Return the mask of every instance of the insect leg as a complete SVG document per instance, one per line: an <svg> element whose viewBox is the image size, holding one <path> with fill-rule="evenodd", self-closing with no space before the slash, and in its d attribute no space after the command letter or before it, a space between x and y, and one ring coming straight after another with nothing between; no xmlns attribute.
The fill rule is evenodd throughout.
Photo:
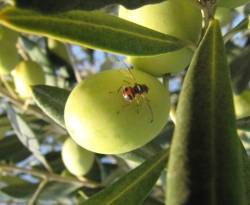
<svg viewBox="0 0 250 205"><path fill-rule="evenodd" d="M154 121L154 117L152 107L150 105L150 100L144 95L140 95L145 101L146 104L149 110L151 117L150 123L152 123Z"/></svg>

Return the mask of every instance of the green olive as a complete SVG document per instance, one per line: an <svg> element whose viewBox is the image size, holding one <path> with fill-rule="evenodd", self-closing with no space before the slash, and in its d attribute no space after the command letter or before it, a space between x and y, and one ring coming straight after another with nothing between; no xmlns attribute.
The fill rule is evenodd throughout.
<svg viewBox="0 0 250 205"><path fill-rule="evenodd" d="M174 36L190 43L191 44L195 45L199 39L201 31L202 25L202 18L201 11L190 2L192 1L174 0L170 0L157 4L149 5L133 10L128 10L123 7L120 7L119 12L120 17L133 22L160 32ZM160 76L167 73L176 73L184 69L190 62L193 52L188 48L183 48L183 49L176 51L154 56L146 57L129 57L128 60L135 68L142 70L155 76Z"/></svg>
<svg viewBox="0 0 250 205"><path fill-rule="evenodd" d="M11 70L13 70L18 62L18 55L16 47L17 37L18 39L18 34L4 27L0 26L0 75L5 75L9 74Z"/></svg>
<svg viewBox="0 0 250 205"><path fill-rule="evenodd" d="M166 123L168 118L170 102L168 91L165 88L157 79L141 71L137 70L130 71L122 69L114 69L98 73L88 78L77 85L70 94L65 107L64 117L67 130L76 143L88 150L98 153L107 154L117 154L131 151L144 145L157 136ZM136 83L140 85L145 85L148 89L148 93L144 92L145 90L140 94L135 95L131 102L127 101L122 94L126 87L132 87L127 90L127 94L131 93Z"/></svg>
<svg viewBox="0 0 250 205"><path fill-rule="evenodd" d="M35 62L31 61L21 61L16 67L13 73L14 81L16 90L20 97L25 98L31 98L32 96L32 94L30 86L40 84L45 84L45 75L41 66Z"/></svg>
<svg viewBox="0 0 250 205"><path fill-rule="evenodd" d="M93 153L81 147L77 144L70 138L68 138L64 143L62 147L62 153L61 151L62 157L62 159L65 166L69 172L76 176L82 176L88 173L88 172L91 168L94 162L94 158L95 158Z"/></svg>
<svg viewBox="0 0 250 205"><path fill-rule="evenodd" d="M236 118L242 118L250 116L250 92L248 89L247 91L243 91L240 95L234 95L234 104L235 108Z"/></svg>

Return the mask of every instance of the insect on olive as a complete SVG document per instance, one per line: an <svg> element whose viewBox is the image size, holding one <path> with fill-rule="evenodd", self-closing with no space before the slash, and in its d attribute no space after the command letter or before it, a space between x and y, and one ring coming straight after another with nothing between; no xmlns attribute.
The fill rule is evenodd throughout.
<svg viewBox="0 0 250 205"><path fill-rule="evenodd" d="M150 113L150 123L154 122L153 121L153 112L151 107L150 102L146 95L150 92L150 91L149 87L145 84L137 83L136 79L131 70L131 68L127 68L129 75L130 81L124 80L128 85L124 85L121 86L117 91L117 93L122 94L123 99L127 102L129 103L124 106L125 107L126 107L130 105L131 103L136 102L137 107L137 111L139 114L139 106L143 104L141 103L146 103ZM116 112L119 114L120 112L121 111ZM128 84L133 84L131 85Z"/></svg>

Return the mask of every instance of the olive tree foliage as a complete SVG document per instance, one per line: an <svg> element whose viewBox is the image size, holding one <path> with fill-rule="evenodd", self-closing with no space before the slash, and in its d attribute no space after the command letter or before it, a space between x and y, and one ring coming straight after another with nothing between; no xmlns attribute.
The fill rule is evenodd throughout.
<svg viewBox="0 0 250 205"><path fill-rule="evenodd" d="M177 37L153 30L117 17L117 9L121 5L128 9L135 9L164 2L163 0L0 0L0 171L0 204L51 204L132 205L143 204L147 205L220 204L240 205L250 204L250 165L247 153L249 148L250 114L250 94L249 90L250 70L250 44L249 23L250 5L248 0L182 0L193 4L202 14L202 29L198 42L194 45ZM129 64L125 60L126 56L141 57L164 54L178 51L186 47L192 50L193 56L186 68L178 73L168 73L158 78L170 94L171 105L170 116L161 132L149 143L131 152L112 155L95 153L95 160L89 172L83 176L76 176L66 169L62 159L61 151L64 141L70 137L64 121L64 108L71 91L82 81L99 72L115 68L122 68L129 73ZM12 71L20 61L33 61L42 67L47 83L38 85L29 81L33 86L27 89L30 97L23 98L15 87L15 76L19 71ZM25 78L38 79L37 72ZM176 13L176 19L181 18L182 13ZM119 112L127 112L125 107ZM111 99L113 94L106 93Z"/></svg>

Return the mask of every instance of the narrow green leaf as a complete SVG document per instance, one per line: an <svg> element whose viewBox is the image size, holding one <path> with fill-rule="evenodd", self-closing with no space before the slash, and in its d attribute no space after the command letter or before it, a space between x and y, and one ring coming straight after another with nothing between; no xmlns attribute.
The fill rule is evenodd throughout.
<svg viewBox="0 0 250 205"><path fill-rule="evenodd" d="M243 178L245 186L245 191L247 199L247 203L245 204L249 205L250 203L250 162L249 157L242 143L240 142L241 149L242 153L243 169Z"/></svg>
<svg viewBox="0 0 250 205"><path fill-rule="evenodd" d="M241 54L239 55L230 63L232 80L233 84L234 91L237 93L241 93L243 90L247 88L250 78L250 71L249 67L250 63L250 46L247 46L247 47L241 50Z"/></svg>
<svg viewBox="0 0 250 205"><path fill-rule="evenodd" d="M139 148L133 151L127 153L119 154L118 156L124 159L129 160L136 162L140 162L141 163L153 156L161 150L162 150L161 146L160 146L152 141L142 147Z"/></svg>
<svg viewBox="0 0 250 205"><path fill-rule="evenodd" d="M242 118L237 120L237 128L242 130L249 131L250 131L250 116L248 117Z"/></svg>
<svg viewBox="0 0 250 205"><path fill-rule="evenodd" d="M56 122L63 127L65 127L64 120L64 108L68 97L70 93L70 91L63 89L55 87L42 85L37 85L32 87L32 91L35 101L40 108L50 117Z"/></svg>
<svg viewBox="0 0 250 205"><path fill-rule="evenodd" d="M166 161L168 157L168 151L164 150L165 151L159 153L148 160L135 169L130 172L108 187L95 195L88 200L79 204L86 205L98 205L102 204L109 205L138 205L142 203L145 199L154 185L160 175L161 172L164 168L166 164Z"/></svg>
<svg viewBox="0 0 250 205"><path fill-rule="evenodd" d="M45 15L35 12L27 10L18 9L11 7L0 12L0 23L10 28L21 32L25 32L37 35L41 35L53 38L62 41L98 49L129 55L138 55L142 56L149 55L154 55L179 49L184 46L182 42L174 37L152 30L114 16L98 11L87 12L83 11L75 11L55 14L53 15Z"/></svg>
<svg viewBox="0 0 250 205"><path fill-rule="evenodd" d="M71 193L75 191L81 187L81 185L72 184L59 182L49 182L45 187L41 193L39 197L40 200L58 200L62 198L69 198Z"/></svg>
<svg viewBox="0 0 250 205"><path fill-rule="evenodd" d="M15 0L15 6L22 8L30 9L48 13L51 12L55 12L71 10L93 10L102 8L105 6L115 4L120 4L130 9L134 9L142 6L147 4L158 3L159 3L165 0L110 0L70 0L72 1L64 0Z"/></svg>
<svg viewBox="0 0 250 205"><path fill-rule="evenodd" d="M232 29L227 33L226 34L224 37L224 41L227 42L236 34L239 32L241 32L248 29L249 21L249 19L247 18L242 19L233 29Z"/></svg>
<svg viewBox="0 0 250 205"><path fill-rule="evenodd" d="M18 44L19 42L21 45L29 55L31 59L32 60L43 66L49 67L53 67L52 66L47 56L46 57L46 53L41 50L34 41L31 40L24 36L20 36Z"/></svg>
<svg viewBox="0 0 250 205"><path fill-rule="evenodd" d="M7 112L12 126L17 136L21 142L28 150L32 152L37 159L49 170L51 170L50 166L49 165L44 157L40 151L40 146L37 138L35 134L28 125L15 111L9 104L8 107Z"/></svg>
<svg viewBox="0 0 250 205"><path fill-rule="evenodd" d="M229 66L228 68L219 22L215 20L210 22L209 26L204 37L195 53L185 78L177 110L177 121L175 129L170 153L169 166L167 178L167 205L192 205L196 204L209 205L223 204L232 205L241 205L245 204L244 186L242 176L243 170L241 150L239 145L239 141L237 137L232 92L229 75Z"/></svg>
<svg viewBox="0 0 250 205"><path fill-rule="evenodd" d="M36 189L37 185L31 183L26 180L21 179L20 177L14 176L0 176L0 180L2 184L3 187L1 189L2 192L14 198L30 198Z"/></svg>
<svg viewBox="0 0 250 205"><path fill-rule="evenodd" d="M3 138L5 139L0 140L0 161L6 161L14 163L16 163L22 160L25 160L31 153L24 147L20 141L16 136L11 136L7 137ZM15 150L14 152L12 151Z"/></svg>

